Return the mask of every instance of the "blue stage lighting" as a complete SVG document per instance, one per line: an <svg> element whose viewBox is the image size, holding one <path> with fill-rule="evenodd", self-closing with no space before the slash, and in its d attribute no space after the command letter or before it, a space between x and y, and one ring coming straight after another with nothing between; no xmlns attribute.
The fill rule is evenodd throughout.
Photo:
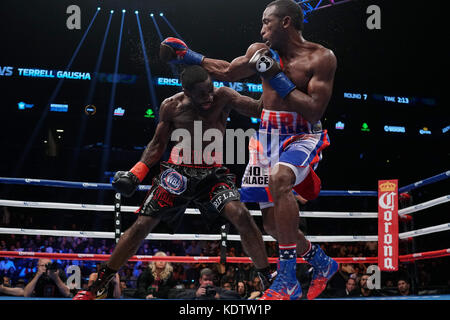
<svg viewBox="0 0 450 320"><path fill-rule="evenodd" d="M138 14L138 11L136 9L135 14Z"/></svg>
<svg viewBox="0 0 450 320"><path fill-rule="evenodd" d="M114 13L114 10L111 10L110 12L111 14Z"/></svg>
<svg viewBox="0 0 450 320"><path fill-rule="evenodd" d="M124 13L127 11L124 9L121 11Z"/></svg>
<svg viewBox="0 0 450 320"><path fill-rule="evenodd" d="M97 11L98 11L102 8L99 7L97 7Z"/></svg>
<svg viewBox="0 0 450 320"><path fill-rule="evenodd" d="M161 16L163 16L163 13L158 14Z"/></svg>
<svg viewBox="0 0 450 320"><path fill-rule="evenodd" d="M155 15L152 13L149 15L152 17Z"/></svg>

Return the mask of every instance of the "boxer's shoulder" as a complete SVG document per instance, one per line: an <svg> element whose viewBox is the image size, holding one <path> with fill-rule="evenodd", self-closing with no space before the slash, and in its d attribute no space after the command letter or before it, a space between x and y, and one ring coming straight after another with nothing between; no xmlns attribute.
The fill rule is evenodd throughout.
<svg viewBox="0 0 450 320"><path fill-rule="evenodd" d="M301 53L304 54L304 52L308 52L309 59L310 59L312 63L323 64L324 62L333 63L336 61L336 58L333 51L320 44L312 42L306 41L303 45L305 50L301 50Z"/></svg>
<svg viewBox="0 0 450 320"><path fill-rule="evenodd" d="M246 54L246 56L252 57L256 52L257 51L261 49L270 49L266 44L262 43L252 43L248 48Z"/></svg>
<svg viewBox="0 0 450 320"><path fill-rule="evenodd" d="M174 116L177 112L182 107L184 103L185 97L184 93L181 92L174 95L163 100L160 107L160 111L161 115Z"/></svg>

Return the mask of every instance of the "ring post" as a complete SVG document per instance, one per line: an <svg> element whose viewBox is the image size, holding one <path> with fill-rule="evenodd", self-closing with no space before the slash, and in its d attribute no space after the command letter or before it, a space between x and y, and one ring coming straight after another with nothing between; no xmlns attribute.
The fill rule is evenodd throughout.
<svg viewBox="0 0 450 320"><path fill-rule="evenodd" d="M114 204L114 219L115 239L115 243L117 244L119 240L121 233L121 194L119 193L115 193Z"/></svg>
<svg viewBox="0 0 450 320"><path fill-rule="evenodd" d="M378 183L378 265L381 271L397 271L399 259L398 254L398 244L399 240L398 225L398 180L380 180Z"/></svg>

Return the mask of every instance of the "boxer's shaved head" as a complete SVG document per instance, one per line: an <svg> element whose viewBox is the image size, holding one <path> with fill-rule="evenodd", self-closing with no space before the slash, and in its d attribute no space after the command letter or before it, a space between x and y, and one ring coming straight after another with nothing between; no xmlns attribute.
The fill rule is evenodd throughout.
<svg viewBox="0 0 450 320"><path fill-rule="evenodd" d="M181 80L182 86L184 89L191 90L193 89L195 84L206 81L209 77L209 73L202 67L197 65L192 65L194 66L189 66L185 68L181 74Z"/></svg>
<svg viewBox="0 0 450 320"><path fill-rule="evenodd" d="M276 8L273 14L281 19L287 16L291 17L292 24L297 30L302 31L304 27L303 20L304 22L304 16L302 8L298 4L293 1L289 0L277 0L268 4L266 7L267 8L274 6Z"/></svg>

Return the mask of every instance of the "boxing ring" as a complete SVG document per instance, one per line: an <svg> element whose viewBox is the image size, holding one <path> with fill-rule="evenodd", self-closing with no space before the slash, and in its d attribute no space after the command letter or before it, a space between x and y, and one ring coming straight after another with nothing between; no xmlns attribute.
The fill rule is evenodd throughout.
<svg viewBox="0 0 450 320"><path fill-rule="evenodd" d="M114 232L37 229L12 228L0 227L0 234L28 235L112 239L118 240L124 230L121 230L121 213L134 213L140 207L134 206L122 206L120 194L116 193L113 204L105 205L74 203L44 202L0 199L0 206L10 207L84 211L101 212L114 215ZM0 183L4 184L25 185L40 187L69 188L99 190L113 190L112 185L104 183L78 182L52 180L0 177ZM227 257L223 254L220 256L177 256L157 257L149 255L135 255L128 261L137 261L148 262L157 260L178 263L251 263L251 259L247 257ZM44 258L66 260L105 261L110 257L106 254L84 253L58 253L15 251L0 251L0 257L35 259ZM182 234L150 233L145 240L195 240L220 241L221 247L226 247L227 241L240 241L240 236L226 233L223 226L220 234ZM359 219L380 219L379 212L299 211L300 217L309 218ZM432 207L444 204L450 201L450 194L444 194L434 199L406 207L398 210L398 221L406 221L412 219L412 215L423 212ZM306 235L307 239L314 243L329 242L378 242L378 235ZM398 256L398 263L413 262L419 260L440 258L450 256L450 248L445 248L432 251L412 253ZM398 233L398 240L403 240L450 230L450 222L414 230ZM318 197L379 197L379 191L323 190ZM418 188L448 179L450 175L450 170L432 177L398 188L398 194L406 193ZM334 260L340 263L378 264L380 257L338 257ZM424 296L365 298L360 299L391 299L450 300L450 295L431 295ZM185 215L200 215L198 209L186 209ZM151 186L141 184L137 190L142 191L148 191ZM262 216L260 210L250 210L251 215L255 217ZM271 236L263 235L263 241L276 241ZM269 263L276 263L277 258L269 258ZM297 258L298 263L307 263L301 258ZM0 297L8 299L13 297Z"/></svg>

